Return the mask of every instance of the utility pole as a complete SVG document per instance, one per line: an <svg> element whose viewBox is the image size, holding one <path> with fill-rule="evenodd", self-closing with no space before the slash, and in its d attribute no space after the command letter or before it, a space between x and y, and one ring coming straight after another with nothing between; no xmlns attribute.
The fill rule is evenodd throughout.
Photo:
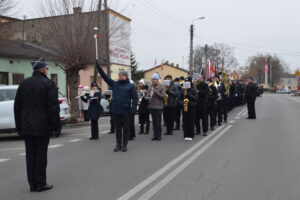
<svg viewBox="0 0 300 200"><path fill-rule="evenodd" d="M23 18L23 41L25 41L25 29L26 17L28 16L24 15Z"/></svg>
<svg viewBox="0 0 300 200"><path fill-rule="evenodd" d="M271 58L271 56L269 60L270 72L270 86L272 90L273 84L273 80L272 71Z"/></svg>
<svg viewBox="0 0 300 200"><path fill-rule="evenodd" d="M190 75L194 74L193 73L193 44L194 30L194 26L195 25L191 24L190 29L190 54L189 69Z"/></svg>
<svg viewBox="0 0 300 200"><path fill-rule="evenodd" d="M109 10L107 2L107 0L104 0L105 16L105 40L106 56L107 72L107 74L110 78L111 76L111 69L110 64L111 66L110 59L110 36L109 31L110 33L109 26Z"/></svg>
<svg viewBox="0 0 300 200"><path fill-rule="evenodd" d="M100 31L101 33L100 29L101 31L101 10L102 0L99 0L98 5L98 14L97 23L98 25L96 26L100 27L98 29L98 33L101 38ZM98 71L96 67L94 69L94 77L93 82L97 83L97 79ZM100 48L98 47L100 46L99 43L100 43L99 38L97 38L98 42L97 44L99 44L95 47L98 49L98 53ZM99 64L101 64L100 59L98 60Z"/></svg>

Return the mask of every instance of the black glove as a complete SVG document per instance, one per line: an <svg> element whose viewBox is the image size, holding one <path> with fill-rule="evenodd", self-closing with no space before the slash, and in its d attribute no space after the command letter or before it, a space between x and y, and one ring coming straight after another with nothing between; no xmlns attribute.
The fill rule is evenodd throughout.
<svg viewBox="0 0 300 200"><path fill-rule="evenodd" d="M166 90L166 94L170 95L168 94L170 94L169 90Z"/></svg>

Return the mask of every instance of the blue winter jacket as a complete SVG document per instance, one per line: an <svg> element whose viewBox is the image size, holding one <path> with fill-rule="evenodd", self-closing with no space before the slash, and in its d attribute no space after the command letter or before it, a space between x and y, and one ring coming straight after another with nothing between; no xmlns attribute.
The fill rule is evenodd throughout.
<svg viewBox="0 0 300 200"><path fill-rule="evenodd" d="M136 91L135 86L128 81L114 81L106 75L106 74L103 70L99 65L97 61L96 66L101 76L107 84L111 87L113 96L112 99L112 107L111 111L113 114L124 115L130 115L134 113L136 113L137 109L138 101L138 96Z"/></svg>

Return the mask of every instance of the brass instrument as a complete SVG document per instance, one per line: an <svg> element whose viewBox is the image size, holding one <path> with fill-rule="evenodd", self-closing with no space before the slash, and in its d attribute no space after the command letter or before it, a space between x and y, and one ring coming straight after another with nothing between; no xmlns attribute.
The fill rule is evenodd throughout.
<svg viewBox="0 0 300 200"><path fill-rule="evenodd" d="M168 94L165 94L164 101L164 105L168 105Z"/></svg>
<svg viewBox="0 0 300 200"><path fill-rule="evenodd" d="M186 98L187 94L187 88L185 88L184 91L184 97L185 97L183 102L184 108L184 112L188 112L188 106L189 100L190 99Z"/></svg>
<svg viewBox="0 0 300 200"><path fill-rule="evenodd" d="M224 79L224 83L226 91L225 90L225 95L228 95L229 94L231 83L230 85L230 81L231 81L228 77Z"/></svg>

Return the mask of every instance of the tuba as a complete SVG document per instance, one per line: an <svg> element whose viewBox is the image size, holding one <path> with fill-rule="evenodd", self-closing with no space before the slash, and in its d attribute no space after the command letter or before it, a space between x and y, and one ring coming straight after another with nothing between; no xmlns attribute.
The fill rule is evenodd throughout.
<svg viewBox="0 0 300 200"><path fill-rule="evenodd" d="M186 98L187 94L187 88L185 88L184 91L184 97L185 97L183 102L184 108L184 112L188 112L188 106L189 100L190 99Z"/></svg>

